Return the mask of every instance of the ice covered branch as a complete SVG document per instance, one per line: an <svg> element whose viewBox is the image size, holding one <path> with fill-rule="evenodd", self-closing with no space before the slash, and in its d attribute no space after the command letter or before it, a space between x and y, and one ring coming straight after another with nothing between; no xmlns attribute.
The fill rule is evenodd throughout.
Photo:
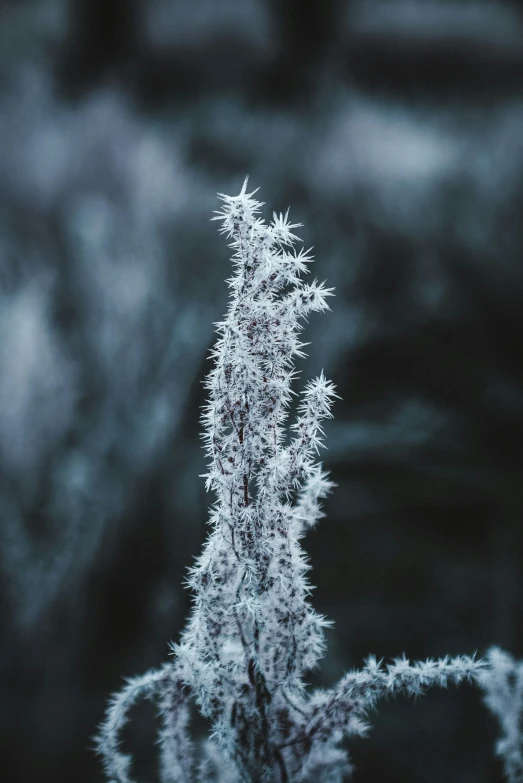
<svg viewBox="0 0 523 783"><path fill-rule="evenodd" d="M312 260L309 253L295 250L297 225L289 222L288 213L265 223L259 216L261 206L245 183L238 197L222 196L222 207L216 217L232 248L234 273L228 282L231 297L225 318L217 324L218 339L212 353L213 366L207 378L208 402L203 412L204 442L208 465L205 485L214 494L209 536L188 580L193 600L192 610L179 644L173 646L173 663L132 681L112 701L97 743L109 776L115 783L129 783L130 759L120 751L120 734L132 706L140 696L156 699L163 721L160 737L162 783L290 783L337 783L351 771L347 753L340 745L344 737L366 733L368 711L387 695L419 695L429 687L480 679L490 705L501 717L506 739L501 746L511 783L521 779L521 749L518 730L523 677L508 659L492 654L489 666L468 655L413 663L402 657L385 666L370 657L362 670L348 673L330 690L310 693L304 675L316 665L323 654L325 619L309 603L308 565L301 544L302 535L323 516L320 503L333 486L317 457L323 442L323 421L330 416L336 390L322 373L303 388L294 423L289 422L296 359L304 355L300 334L309 313L325 311L332 291L316 281L307 284L302 280ZM189 696L212 727L211 738L195 752L187 732Z"/></svg>
<svg viewBox="0 0 523 783"><path fill-rule="evenodd" d="M521 783L523 776L523 661L517 662L507 653L493 646L489 651L487 657L489 665L480 676L479 681L485 693L484 699L486 704L498 720L502 731L502 736L496 747L496 751L503 761L505 774L509 783Z"/></svg>

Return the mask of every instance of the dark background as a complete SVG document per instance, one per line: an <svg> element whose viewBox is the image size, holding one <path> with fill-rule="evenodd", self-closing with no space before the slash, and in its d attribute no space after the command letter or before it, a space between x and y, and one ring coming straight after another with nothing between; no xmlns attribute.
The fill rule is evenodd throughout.
<svg viewBox="0 0 523 783"><path fill-rule="evenodd" d="M127 677L163 663L190 607L182 579L203 541L207 508L198 422L214 322L224 311L230 269L226 244L209 221L218 191L235 194L247 172L269 206L305 223L302 235L318 256L314 273L337 288L332 313L311 319L306 377L324 368L343 398L329 427L325 463L339 487L325 505L328 516L308 538L316 608L335 620L327 657L314 682L325 686L368 655L420 657L483 651L493 643L523 656L522 604L523 322L523 11L517 2L406 0L0 0L0 765L5 783L97 783L103 777L91 743L109 694ZM358 783L493 783L502 779L502 767L491 754L497 729L476 692L466 687L429 695L416 704L397 699L378 710L370 738L351 744ZM154 712L138 708L125 744L136 751L139 780L154 780Z"/></svg>

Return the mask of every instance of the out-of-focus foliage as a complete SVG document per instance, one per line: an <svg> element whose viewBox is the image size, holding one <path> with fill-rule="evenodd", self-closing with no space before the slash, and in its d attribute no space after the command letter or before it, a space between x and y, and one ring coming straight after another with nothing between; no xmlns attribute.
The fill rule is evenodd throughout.
<svg viewBox="0 0 523 783"><path fill-rule="evenodd" d="M367 653L424 657L497 643L521 657L521 528L523 441L521 206L523 202L523 20L519 4L507 1L250 0L245 2L190 3L170 0L2 0L0 10L0 550L2 700L0 706L4 777L11 781L95 780L99 772L87 746L109 690L117 688L120 675L157 665L164 659L166 638L176 638L187 604L180 579L201 545L205 505L197 475L203 471L197 424L212 323L223 309L224 253L207 221L217 191L234 191L246 172L311 231L322 266L317 272L338 290L333 314L317 333L312 323L308 374L324 367L344 398L329 438L328 464L339 487L326 509L329 518L308 544L315 569L315 607L336 619L323 684ZM399 703L381 712L371 739L353 754L364 780L496 780L501 771L486 760L495 727L482 724L478 706L433 696L413 714ZM146 773L150 760L145 751L139 763Z"/></svg>

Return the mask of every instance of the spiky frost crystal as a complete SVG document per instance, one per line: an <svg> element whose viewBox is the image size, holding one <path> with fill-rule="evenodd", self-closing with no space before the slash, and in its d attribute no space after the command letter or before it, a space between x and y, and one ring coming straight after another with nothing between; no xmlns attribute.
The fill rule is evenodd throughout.
<svg viewBox="0 0 523 783"><path fill-rule="evenodd" d="M219 338L213 351L214 364L206 383L210 398L203 415L205 448L208 459L207 487L215 493L209 537L188 581L193 594L193 611L179 644L173 647L174 663L130 682L112 701L97 741L110 779L119 783L129 783L129 759L119 751L119 735L129 709L139 696L157 699L163 721L160 738L162 783L208 782L227 783L338 783L350 770L347 753L338 746L345 736L365 733L365 713L382 697L397 693L418 694L428 687L472 677L483 664L467 657L415 663L400 658L386 668L370 658L363 670L347 674L333 690L309 693L303 677L318 661L323 651L325 620L308 604L307 564L299 542L304 532L322 516L320 502L333 486L315 458L322 443L322 421L329 416L335 391L322 374L304 387L294 423L286 427L294 377L294 358L304 356L299 337L303 323L311 311L325 311L331 291L315 281L308 285L302 279L312 258L305 252L295 252L295 228L286 215L275 215L268 225L258 216L262 205L248 192L246 180L238 197L221 196L223 205L217 216L233 250L234 274L228 282L232 294L225 319L217 325ZM191 697L212 726L212 738L196 749L187 734L188 701Z"/></svg>

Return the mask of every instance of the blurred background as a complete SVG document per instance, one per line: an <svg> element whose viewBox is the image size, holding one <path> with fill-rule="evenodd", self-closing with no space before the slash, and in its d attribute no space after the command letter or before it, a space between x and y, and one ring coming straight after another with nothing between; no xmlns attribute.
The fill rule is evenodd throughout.
<svg viewBox="0 0 523 783"><path fill-rule="evenodd" d="M522 657L523 359L523 7L504 0L0 0L0 723L2 781L9 783L101 783L103 776L91 742L110 694L128 677L167 661L168 641L177 639L190 603L182 582L203 541L209 499L203 490L199 416L214 324L225 309L230 268L226 243L209 221L218 191L236 194L247 172L270 211L291 208L291 217L306 224L301 235L318 257L313 273L337 289L331 313L311 319L305 338L311 342L304 378L324 369L340 392L323 459L339 487L325 505L328 518L308 537L315 607L335 621L326 658L313 683L326 686L367 655L420 657L473 652L497 644ZM496 783L503 775L492 751L497 728L474 691L466 686L412 703L400 700L381 706L369 738L351 745L358 783ZM125 736L140 780L154 780L154 710L139 707Z"/></svg>

